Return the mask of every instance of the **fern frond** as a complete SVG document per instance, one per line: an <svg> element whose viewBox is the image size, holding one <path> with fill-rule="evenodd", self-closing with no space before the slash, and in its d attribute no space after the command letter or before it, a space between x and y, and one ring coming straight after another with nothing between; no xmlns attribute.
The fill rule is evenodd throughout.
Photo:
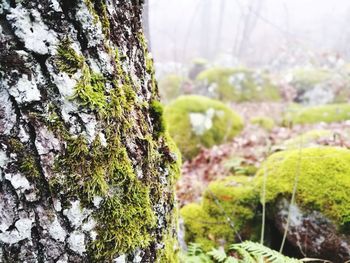
<svg viewBox="0 0 350 263"><path fill-rule="evenodd" d="M213 257L217 262L222 263L226 260L227 256L224 250L222 249L217 249L213 248L210 252L207 253L208 255Z"/></svg>
<svg viewBox="0 0 350 263"><path fill-rule="evenodd" d="M241 262L237 259L233 257L227 257L225 261L223 262L226 263L239 263Z"/></svg>
<svg viewBox="0 0 350 263"><path fill-rule="evenodd" d="M245 241L245 242L239 244L235 244L230 246L230 249L233 250L237 251L239 254L243 256L243 257L247 255L247 254L242 251L244 251L248 252L250 256L254 257L255 258L253 262L262 262L279 263L283 262L284 263L301 263L302 261L285 256L280 253L262 245L261 244L249 241ZM246 262L250 262L252 261L248 261Z"/></svg>
<svg viewBox="0 0 350 263"><path fill-rule="evenodd" d="M187 255L190 256L196 256L201 254L205 254L204 253L202 249L200 244L194 243L190 243L188 246L187 251Z"/></svg>

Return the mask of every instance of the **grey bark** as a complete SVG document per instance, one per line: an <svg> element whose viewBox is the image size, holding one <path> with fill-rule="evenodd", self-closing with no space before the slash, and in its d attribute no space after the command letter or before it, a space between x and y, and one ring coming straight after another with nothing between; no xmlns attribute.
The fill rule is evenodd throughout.
<svg viewBox="0 0 350 263"><path fill-rule="evenodd" d="M175 236L176 228L173 217L174 203L170 163L174 164L177 158L169 149L164 136L156 135L160 116L152 112L151 104L158 99L153 73L149 65L151 60L142 42L141 1L95 0L23 0L19 1L1 0L0 5L0 262L159 262L163 260L167 236ZM133 185L147 186L150 210L157 224L141 228L150 239L133 243L134 236L140 237L141 233L132 233L119 243L112 236L101 249L101 255L97 260L92 243L106 238L113 223L99 221L102 213L108 209L109 214L121 211L110 211L106 204L109 199L121 197L119 206L127 211L128 196L124 193L133 191ZM107 184L108 189L105 194L86 197L86 186L94 178L84 177L84 162L89 163L91 169L95 169L93 161L108 164L109 158L102 153L118 149L109 149L113 138L108 138L108 132L113 133L117 128L121 146L126 152L124 158L130 162L135 178L130 185L123 185L121 180L132 180L122 174L115 177L117 188L110 179L102 178ZM97 105L93 107L85 102L93 102L95 98L89 98L84 102L76 96L76 88L86 73L81 67L67 74L57 63L58 46L66 39L70 39L73 50L84 59L85 66L92 75L99 76L99 80L89 79L91 86L96 81L102 85L105 100L102 104L110 108L122 106L123 120L110 117L102 117ZM71 157L73 162L81 157L75 155L80 143L70 148L70 142L83 137L88 150L84 156L92 156L78 163L73 175L67 166L69 162L59 163L60 159ZM111 101L111 94L128 85L136 97L130 107ZM99 137L101 153L93 155L95 139ZM128 233L129 229L116 228L116 233ZM120 68L115 56L119 52ZM143 215L135 214L135 220L139 220ZM120 79L120 70L126 76ZM155 157L150 161L151 150ZM136 226L145 223L136 221ZM131 125L125 127L128 120ZM93 160L98 155L100 160ZM96 94L102 91L92 91Z"/></svg>

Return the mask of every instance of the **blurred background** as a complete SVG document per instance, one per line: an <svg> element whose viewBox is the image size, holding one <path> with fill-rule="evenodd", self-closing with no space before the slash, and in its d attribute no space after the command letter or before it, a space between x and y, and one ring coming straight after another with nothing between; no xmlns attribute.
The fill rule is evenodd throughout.
<svg viewBox="0 0 350 263"><path fill-rule="evenodd" d="M337 171L345 176L350 176L350 168L338 167L334 163L343 163L350 147L350 26L350 1L340 0L146 0L144 10L144 30L154 60L160 95L165 108L165 116L170 134L181 151L183 164L181 177L177 186L181 218L180 244L185 254L183 262L222 262L205 253L219 247L227 252L228 244L244 240L258 241L287 255L300 258L311 256L339 262L350 260L350 206L346 213L331 207L334 203L350 204L350 198L331 199L348 190L347 177L335 179L332 175ZM287 166L284 157L277 160L274 154L296 159L296 150L309 157L301 169L301 185L308 185L310 191L304 192L294 185L296 167ZM323 234L339 237L336 244L343 244L343 248L324 243L328 236L322 236L323 223L312 217L314 212L321 213L329 224L329 231ZM261 177L270 173L277 185L261 184ZM287 223L292 213L300 221L301 227L292 227ZM302 211L281 207L281 196ZM261 186L271 199L266 201L261 194ZM314 231L304 231L312 220ZM328 179L335 184L322 190ZM199 254L207 258L195 261L194 257ZM337 156L335 160L326 158L329 153ZM306 204L301 198L316 200ZM309 169L308 164L317 168L318 172ZM325 178L321 184L313 178ZM275 168L271 172L267 166ZM328 193L323 196L319 191ZM265 211L265 205L271 209Z"/></svg>

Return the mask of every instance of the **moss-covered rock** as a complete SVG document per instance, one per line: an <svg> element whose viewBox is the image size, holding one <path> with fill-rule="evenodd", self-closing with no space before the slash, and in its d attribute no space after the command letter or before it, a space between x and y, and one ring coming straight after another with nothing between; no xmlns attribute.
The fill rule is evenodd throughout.
<svg viewBox="0 0 350 263"><path fill-rule="evenodd" d="M336 103L347 102L350 94L350 79L345 69L336 70L332 70L314 67L305 67L303 68L296 68L287 72L283 72L284 78L289 85L293 86L296 90L296 96L294 99L295 102L302 103L308 105L313 105L331 103Z"/></svg>
<svg viewBox="0 0 350 263"><path fill-rule="evenodd" d="M201 244L204 249L209 249L214 246L234 243L237 239L237 233L252 239L257 239L256 232L257 234L261 224L257 223L255 229L251 223L256 219L256 213L255 211L259 198L254 189L251 177L243 176L231 176L221 180L212 182L204 193L202 203L198 204L193 203L185 206L180 210L181 215L184 220L186 231L185 240L188 242L195 242Z"/></svg>
<svg viewBox="0 0 350 263"><path fill-rule="evenodd" d="M296 176L298 177L298 182L296 196L296 203L301 207L308 210L316 210L333 220L336 225L349 228L350 224L350 195L348 195L348 190L350 186L350 151L346 149L333 147L320 147L315 148L310 148L280 152L272 155L267 159L266 164L268 176L266 186L266 202L273 202L278 196L291 196ZM257 172L256 185L262 185L264 174L264 168Z"/></svg>
<svg viewBox="0 0 350 263"><path fill-rule="evenodd" d="M268 131L271 131L275 126L275 122L272 118L260 116L258 117L253 117L250 121L251 123L256 125Z"/></svg>
<svg viewBox="0 0 350 263"><path fill-rule="evenodd" d="M315 85L324 82L331 79L332 75L332 73L328 70L323 69L319 68L297 68L290 72L291 76L291 84L293 84L296 88L301 89L309 89L313 87Z"/></svg>
<svg viewBox="0 0 350 263"><path fill-rule="evenodd" d="M284 117L283 123L286 125L293 124L308 124L322 122L330 123L343 121L350 120L350 104L330 104L326 105L317 106L309 107L293 107L288 111L286 113Z"/></svg>
<svg viewBox="0 0 350 263"><path fill-rule="evenodd" d="M214 145L222 143L231 139L241 131L243 124L241 117L224 104L215 100L200 96L190 96L182 96L168 105L165 110L165 117L167 121L170 134L173 138L179 147L181 152L185 158L191 158L197 154L201 146L207 147L208 148Z"/></svg>
<svg viewBox="0 0 350 263"><path fill-rule="evenodd" d="M186 79L178 75L174 74L170 74L170 75L165 76L159 80L158 86L161 97L163 101L167 102L172 100L181 95L181 88Z"/></svg>
<svg viewBox="0 0 350 263"><path fill-rule="evenodd" d="M283 142L282 147L289 150L302 148L309 147L317 145L317 141L318 141L322 139L332 138L333 134L332 131L328 130L324 130L320 129L322 130L311 130Z"/></svg>
<svg viewBox="0 0 350 263"><path fill-rule="evenodd" d="M222 180L212 182L204 193L202 202L198 204L190 204L182 208L180 212L186 227L186 241L200 243L206 249L214 245L224 245L235 241L238 232L241 237L256 240L260 237L261 218L260 209L264 199L266 204L266 218L273 221L277 218L282 218L286 220L289 204L285 207L280 205L290 202L297 176L297 186L295 196L295 202L292 208L294 212L291 222L291 231L298 231L304 228L300 225L317 219L323 222L320 226L313 222L318 227L327 229L327 234L331 231L336 238L340 240L344 238L341 234L350 235L350 197L348 193L350 186L350 150L334 147L319 147L299 150L291 150L276 153L270 156L255 177L239 176L230 176ZM318 230L314 230L308 234L317 236ZM297 236L296 232L291 232L290 236ZM277 223L283 226L285 221ZM267 232L265 238L269 239ZM284 231L282 226L280 233ZM264 226L268 229L269 225Z"/></svg>
<svg viewBox="0 0 350 263"><path fill-rule="evenodd" d="M216 95L220 100L229 101L235 101L239 102L244 101L271 101L278 100L280 96L278 89L275 85L273 85L266 74L259 71L254 71L242 68L224 68L219 67L206 70L200 73L197 78L198 85L207 87L210 89L214 89Z"/></svg>

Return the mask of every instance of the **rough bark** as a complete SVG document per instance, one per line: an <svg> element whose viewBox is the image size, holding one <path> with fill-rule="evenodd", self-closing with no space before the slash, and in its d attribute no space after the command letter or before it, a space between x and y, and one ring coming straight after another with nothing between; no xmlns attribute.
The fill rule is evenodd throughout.
<svg viewBox="0 0 350 263"><path fill-rule="evenodd" d="M148 54L142 31L141 19L142 3L138 1L94 0L1 0L0 5L0 262L175 262L176 206L173 193L174 182L179 172L179 156L165 129L151 59Z"/></svg>

